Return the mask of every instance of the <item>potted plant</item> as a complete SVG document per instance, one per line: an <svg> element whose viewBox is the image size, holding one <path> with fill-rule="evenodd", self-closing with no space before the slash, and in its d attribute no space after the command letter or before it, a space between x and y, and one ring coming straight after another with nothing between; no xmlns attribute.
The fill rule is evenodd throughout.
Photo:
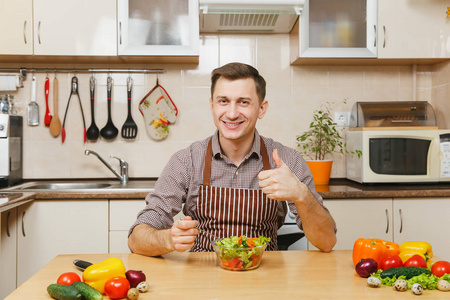
<svg viewBox="0 0 450 300"><path fill-rule="evenodd" d="M310 158L307 163L313 175L315 185L327 185L329 182L333 160L329 159L325 159L335 152L344 154L357 155L360 157L362 153L360 150L348 151L346 145L345 141L342 135L344 128L338 129L331 115L330 107L332 103L327 102L313 112L313 120L309 126L309 130L297 137L297 144L300 149L300 153ZM343 103L347 103L345 99Z"/></svg>

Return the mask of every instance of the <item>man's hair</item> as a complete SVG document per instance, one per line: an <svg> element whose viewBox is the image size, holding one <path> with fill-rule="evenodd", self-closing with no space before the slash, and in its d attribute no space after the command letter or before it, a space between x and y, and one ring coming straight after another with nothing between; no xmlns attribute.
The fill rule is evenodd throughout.
<svg viewBox="0 0 450 300"><path fill-rule="evenodd" d="M254 80L256 88L256 92L259 98L259 104L265 99L266 89L266 82L263 77L259 74L258 70L251 66L246 64L233 62L235 63L229 63L213 70L211 76L211 97L212 99L217 80L221 77L223 77L229 80L234 80L250 78Z"/></svg>

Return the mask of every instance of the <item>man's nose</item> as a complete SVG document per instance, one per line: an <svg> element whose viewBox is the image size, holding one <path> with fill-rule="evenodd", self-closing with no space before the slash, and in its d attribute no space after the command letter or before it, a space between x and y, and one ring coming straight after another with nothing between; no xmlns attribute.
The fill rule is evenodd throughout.
<svg viewBox="0 0 450 300"><path fill-rule="evenodd" d="M227 117L231 119L237 118L239 115L238 107L235 103L231 103L228 107L227 113Z"/></svg>

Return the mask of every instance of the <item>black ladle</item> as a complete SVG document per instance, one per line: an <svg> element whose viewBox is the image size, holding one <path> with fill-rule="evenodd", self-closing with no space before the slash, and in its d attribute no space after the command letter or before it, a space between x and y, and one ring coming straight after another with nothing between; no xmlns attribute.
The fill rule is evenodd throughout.
<svg viewBox="0 0 450 300"><path fill-rule="evenodd" d="M99 136L100 132L97 126L96 125L94 115L94 103L95 83L95 78L93 75L90 79L90 92L91 112L91 119L92 121L90 126L87 131L87 139L90 140L97 140Z"/></svg>
<svg viewBox="0 0 450 300"><path fill-rule="evenodd" d="M110 76L108 76L107 81L107 90L108 110L108 120L106 126L101 129L100 133L103 138L108 139L114 139L118 134L118 130L114 125L112 121L111 112L111 92L112 88L113 80Z"/></svg>

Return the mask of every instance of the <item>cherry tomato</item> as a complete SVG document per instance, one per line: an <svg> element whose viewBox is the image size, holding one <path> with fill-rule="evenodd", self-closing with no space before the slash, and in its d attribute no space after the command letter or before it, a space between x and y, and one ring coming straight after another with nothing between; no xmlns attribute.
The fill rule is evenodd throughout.
<svg viewBox="0 0 450 300"><path fill-rule="evenodd" d="M385 270L394 267L399 267L403 266L403 263L401 259L398 255L394 255L392 256L386 257L381 260L380 264L380 268L383 270Z"/></svg>
<svg viewBox="0 0 450 300"><path fill-rule="evenodd" d="M61 274L57 280L57 284L70 285L74 282L78 282L81 281L79 275L73 272L69 272Z"/></svg>
<svg viewBox="0 0 450 300"><path fill-rule="evenodd" d="M105 293L112 299L118 299L125 298L127 295L128 290L130 289L130 285L128 281L125 277L119 276L111 278L105 282Z"/></svg>
<svg viewBox="0 0 450 300"><path fill-rule="evenodd" d="M418 255L413 255L412 257L407 260L404 264L404 266L409 267L418 267L427 268L427 264L425 259L422 256Z"/></svg>
<svg viewBox="0 0 450 300"><path fill-rule="evenodd" d="M446 261L439 261L435 263L434 263L431 268L431 273L436 276L438 277L442 277L445 274L450 274L450 262Z"/></svg>

